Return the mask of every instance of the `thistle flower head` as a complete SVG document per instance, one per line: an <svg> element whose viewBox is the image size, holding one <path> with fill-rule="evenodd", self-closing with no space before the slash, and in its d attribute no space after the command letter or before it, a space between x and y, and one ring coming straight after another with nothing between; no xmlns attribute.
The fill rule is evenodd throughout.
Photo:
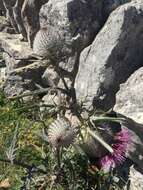
<svg viewBox="0 0 143 190"><path fill-rule="evenodd" d="M71 126L70 121L65 118L58 118L60 119L56 119L54 122L53 121L49 127L48 134L49 139L49 143L55 148L63 147L67 147L71 144L72 144L75 138L76 132L75 128Z"/></svg>
<svg viewBox="0 0 143 190"><path fill-rule="evenodd" d="M129 131L125 129L122 129L120 132L116 133L115 138L114 136L114 141L112 145L112 147L114 151L111 155L111 153L106 154L105 156L100 159L99 163L100 167L104 170L103 171L107 172L111 169L115 168L116 166L121 164L125 159L125 155L128 148L128 145L130 142L131 141Z"/></svg>

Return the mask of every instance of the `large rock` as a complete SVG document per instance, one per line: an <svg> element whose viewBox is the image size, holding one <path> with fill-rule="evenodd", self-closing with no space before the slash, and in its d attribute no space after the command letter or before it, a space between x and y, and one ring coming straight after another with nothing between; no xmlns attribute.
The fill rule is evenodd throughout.
<svg viewBox="0 0 143 190"><path fill-rule="evenodd" d="M1 32L0 35L0 46L4 54L3 58L4 58L8 73L13 71L14 69L25 66L25 65L29 64L29 61L25 59L27 57L31 55L32 53L32 49L29 48L28 43L24 42L22 42L19 40L19 36L18 34L12 35L5 33Z"/></svg>
<svg viewBox="0 0 143 190"><path fill-rule="evenodd" d="M31 48L29 48L28 43L19 41L19 35L11 35L4 33L0 33L0 46L2 51L4 52L3 55L4 62L6 66L6 70L5 71L7 75L4 79L5 80L3 86L4 91L7 96L11 96L23 94L26 90L31 91L36 90L38 85L42 86L43 85L42 76L49 64L49 60L39 60L35 58L37 57L33 57L33 53Z"/></svg>
<svg viewBox="0 0 143 190"><path fill-rule="evenodd" d="M14 34L12 35L7 33L1 32L0 35L0 46L3 50L4 51L6 52L15 58L19 59L18 58L20 57L21 58L32 53L32 49L29 47L28 46L27 42L21 42L20 39L20 35L18 34Z"/></svg>
<svg viewBox="0 0 143 190"><path fill-rule="evenodd" d="M82 53L80 59L79 70L76 78L75 85L76 93L78 101L84 101L86 107L94 106L94 107L107 110L112 107L115 103L115 95L118 89L120 84L127 80L127 79L135 70L143 65L143 53L142 55L143 43L142 44L143 37L142 33L143 27L142 23L143 21L143 0L137 0L122 6L116 9L110 16L103 28L96 37L94 41L91 46L87 47Z"/></svg>
<svg viewBox="0 0 143 190"><path fill-rule="evenodd" d="M27 79L25 80L20 76L16 74L11 74L13 75L10 75L7 77L5 82L3 86L4 91L6 95L6 96L11 97L16 96L22 94L27 90L31 90L29 91L35 90L35 85L32 81Z"/></svg>
<svg viewBox="0 0 143 190"><path fill-rule="evenodd" d="M4 91L7 96L11 97L17 95L23 94L24 92L28 90L29 91L33 91L40 87L42 87L43 83L42 78L42 76L49 63L47 62L49 61L38 61L29 65L22 67L16 69L11 72L7 77L3 86Z"/></svg>
<svg viewBox="0 0 143 190"><path fill-rule="evenodd" d="M101 0L49 0L46 4L42 6L40 13L40 20L41 30L37 34L34 41L33 49L35 53L39 55L48 57L54 64L56 63L60 65L64 69L71 72L73 71L73 76L76 76L79 60L79 55L82 50L90 44L94 39L96 35L104 24L110 12L122 3L121 0L113 1L115 0L105 0L107 1Z"/></svg>
<svg viewBox="0 0 143 190"><path fill-rule="evenodd" d="M139 69L134 73L131 76L124 84L120 85L120 89L117 94L116 97L116 104L114 108L114 110L124 115L133 119L137 122L143 123L143 85L143 67Z"/></svg>
<svg viewBox="0 0 143 190"><path fill-rule="evenodd" d="M41 29L36 36L34 43L34 52L42 56L46 56L51 59L54 63L57 62L67 70L72 71L74 64L77 59L77 54L85 47L90 44L101 27L102 23L102 7L103 1L93 0L89 1L85 0L86 1L68 0L48 0L50 1L43 6L40 12L40 21ZM73 57L70 60L69 57Z"/></svg>
<svg viewBox="0 0 143 190"><path fill-rule="evenodd" d="M19 75L24 79L30 79L30 78L34 80L36 84L37 81L37 83L40 82L42 83L42 76L44 72L48 66L49 65L49 61L47 60L41 60L41 61L39 60L38 62L38 60L26 66L18 68L14 70L9 74L14 74L14 73Z"/></svg>
<svg viewBox="0 0 143 190"><path fill-rule="evenodd" d="M130 188L129 189L132 190L142 190L143 188L143 174L138 171L132 166L130 169L129 177L130 183ZM129 188L125 189L127 190L127 189Z"/></svg>
<svg viewBox="0 0 143 190"><path fill-rule="evenodd" d="M116 97L116 105L114 106L114 110L119 113L128 117L133 118L131 119L127 119L125 123L124 122L124 126L128 128L129 132L131 135L131 143L130 145L126 156L132 160L139 168L141 171L143 167L143 135L142 137L143 131L143 109L142 104L143 100L142 96L143 86L143 67L139 69L129 77L129 78L125 83L120 85L120 89L117 94ZM141 186L143 183L142 177L138 177L143 175L136 171L132 172L134 173L130 173L130 182L131 180L130 188L131 190L138 189L142 189L143 186ZM132 121L135 120L136 122Z"/></svg>

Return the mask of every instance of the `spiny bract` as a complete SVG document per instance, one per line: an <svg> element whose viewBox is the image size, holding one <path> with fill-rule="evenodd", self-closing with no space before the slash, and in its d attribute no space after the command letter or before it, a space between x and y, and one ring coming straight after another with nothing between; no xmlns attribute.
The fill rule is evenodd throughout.
<svg viewBox="0 0 143 190"><path fill-rule="evenodd" d="M58 148L62 146L63 147L67 147L71 144L72 144L74 140L76 135L76 131L74 127L71 126L71 124L68 119L64 118L60 118L56 119L54 122L53 121L49 127L48 132L49 142L54 148Z"/></svg>

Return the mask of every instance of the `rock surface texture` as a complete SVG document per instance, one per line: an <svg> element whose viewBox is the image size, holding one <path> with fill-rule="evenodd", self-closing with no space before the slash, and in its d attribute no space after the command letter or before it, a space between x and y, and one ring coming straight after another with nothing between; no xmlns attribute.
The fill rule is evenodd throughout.
<svg viewBox="0 0 143 190"><path fill-rule="evenodd" d="M120 89L116 95L116 103L114 107L114 110L126 116L131 118L137 122L142 123L143 123L143 67L141 67L141 68L131 75L129 79L123 84L120 85Z"/></svg>
<svg viewBox="0 0 143 190"><path fill-rule="evenodd" d="M131 75L125 83L120 85L120 89L116 95L116 103L114 107L114 110L119 113L127 117L132 118L132 120L128 119L128 123L125 124L125 127L127 127L131 135L131 142L127 156L129 158L141 168L142 170L143 166L143 135L142 137L143 131L143 100L142 96L143 92L143 67L139 69ZM133 188L137 189L138 185L137 184L139 183L132 183L131 188L132 190ZM133 181L136 179L131 176L131 177Z"/></svg>
<svg viewBox="0 0 143 190"><path fill-rule="evenodd" d="M37 34L34 41L33 49L35 53L41 56L45 56L49 58L53 64L57 64L61 67L70 72L73 72L74 77L77 72L79 61L79 56L81 51L86 47L91 44L94 39L96 35L104 24L110 12L122 3L120 0L117 1L111 0L106 1L102 0L49 0L46 4L42 6L40 13L40 21L41 29Z"/></svg>
<svg viewBox="0 0 143 190"><path fill-rule="evenodd" d="M76 79L75 85L76 93L78 101L84 101L86 107L94 106L94 107L106 110L110 108L114 105L115 101L115 95L119 88L120 83L123 83L135 70L143 65L143 56L142 52L143 46L142 42L143 38L142 32L143 28L142 22L143 20L143 0L139 0L137 1L133 1L117 8L110 16L108 20L100 32L99 32L91 46L87 47L81 54L80 59L79 70Z"/></svg>
<svg viewBox="0 0 143 190"><path fill-rule="evenodd" d="M141 172L136 171L134 167L131 167L129 176L130 182L130 190L142 190L143 188L143 174L139 173Z"/></svg>
<svg viewBox="0 0 143 190"><path fill-rule="evenodd" d="M120 85L120 89L116 95L116 103L114 107L114 110L119 113L127 117L129 117L133 119L134 120L128 120L129 122L125 124L131 134L131 142L129 150L127 154L128 159L129 158L141 168L142 170L143 166L143 135L142 137L143 131L143 124L142 126L143 120L143 100L142 96L143 92L143 67L139 69L131 75L125 83ZM134 189L138 189L136 188L142 187L142 183L141 176L139 180L138 180L132 175L130 176L131 180L131 190ZM138 182L135 183L135 178ZM142 174L139 175L142 176Z"/></svg>
<svg viewBox="0 0 143 190"><path fill-rule="evenodd" d="M6 77L2 77L5 78L4 86L3 87L5 92L7 96L11 96L18 95L22 93L26 90L31 90L31 91L36 89L36 84L42 85L43 84L42 77L43 74L48 65L48 61L44 61L40 60L36 61L36 59L29 56L32 56L32 50L28 45L28 43L24 42L20 42L19 37L19 35L12 35L5 33L0 33L0 45L1 49L3 52L3 59L5 63L6 66L5 71Z"/></svg>
<svg viewBox="0 0 143 190"><path fill-rule="evenodd" d="M54 63L58 62L59 65L60 61L62 66L69 71L72 71L75 61L77 61L77 56L82 49L90 44L101 27L102 23L102 0L98 1L98 0L85 1L65 0L48 0L50 1L43 6L40 12L40 21L41 29L36 36L34 43L34 47L33 48L35 53L42 56L46 56L51 59Z"/></svg>
<svg viewBox="0 0 143 190"><path fill-rule="evenodd" d="M42 104L47 106L40 109L44 111L56 105L58 108L65 107L65 115L70 118L74 111L81 107L76 104L82 102L84 106L88 110L80 110L81 116L87 121L90 109L94 108L105 111L111 108L120 116L124 117L126 122L122 122L119 129L126 128L130 134L131 140L126 156L131 163L136 165L139 169L143 169L143 71L143 0L39 0L25 0L22 9L22 14L28 40L33 49L30 48L28 43L23 41L18 34L9 34L4 32L7 28L8 24L5 19L0 21L0 88L3 88L6 95L10 97L27 93L35 92L42 89L42 93L37 94ZM130 171L130 190L135 190L143 187L142 175L132 168L127 167ZM105 153L105 149L100 148L101 144L96 143L91 152L103 156ZM110 135L106 136L105 140L112 145L111 138L115 136L115 132ZM0 11L3 11L2 5L0 0ZM117 123L112 125L117 129ZM12 29L8 27L9 33ZM137 174L137 178L133 177Z"/></svg>

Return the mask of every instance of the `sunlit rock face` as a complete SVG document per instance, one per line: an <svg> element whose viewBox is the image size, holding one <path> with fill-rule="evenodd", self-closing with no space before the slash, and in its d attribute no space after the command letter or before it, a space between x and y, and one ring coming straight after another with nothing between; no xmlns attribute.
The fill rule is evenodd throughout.
<svg viewBox="0 0 143 190"><path fill-rule="evenodd" d="M116 103L114 107L114 110L126 116L131 118L137 122L142 123L143 123L143 95L142 97L143 91L143 67L141 67L141 68L131 75L126 82L120 85L120 89L117 94L116 97Z"/></svg>
<svg viewBox="0 0 143 190"><path fill-rule="evenodd" d="M143 157L143 135L142 137L143 131L143 99L142 95L143 91L143 67L141 67L135 72L130 76L126 82L120 85L120 89L116 95L116 103L114 107L114 110L120 114L132 119L128 119L128 121L125 125L131 133L131 136L132 142L129 149L127 156L128 157L132 160L142 169Z"/></svg>
<svg viewBox="0 0 143 190"><path fill-rule="evenodd" d="M60 66L69 71L74 71L74 66L78 61L79 53L92 42L95 36L103 24L103 17L102 12L103 4L103 0L99 1L95 0L89 0L91 1L86 0L82 1L78 0L79 1L73 0L49 0L46 4L42 6L40 13L40 24L41 28L35 37L33 49L35 53L41 56L47 56L53 63L57 62Z"/></svg>
<svg viewBox="0 0 143 190"><path fill-rule="evenodd" d="M128 79L129 76L142 65L143 56L142 51L143 46L142 42L143 38L142 33L143 27L142 23L143 17L143 2L141 0L137 1L133 1L121 6L112 12L104 26L100 31L91 45L82 51L80 58L79 68L75 83L76 94L79 102L84 102L85 107L93 106L97 108L107 110L112 107L115 103L115 95L119 88L119 85Z"/></svg>

